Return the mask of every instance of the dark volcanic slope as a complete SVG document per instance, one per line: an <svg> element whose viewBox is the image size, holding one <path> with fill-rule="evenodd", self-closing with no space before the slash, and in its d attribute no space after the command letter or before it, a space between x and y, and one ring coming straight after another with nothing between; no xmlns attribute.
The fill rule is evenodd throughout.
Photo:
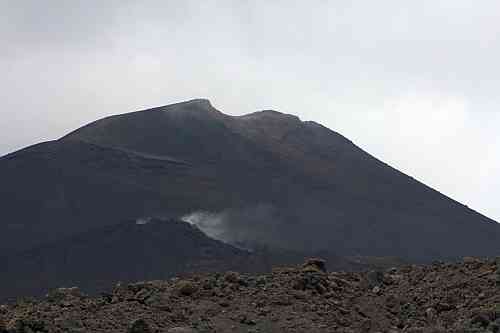
<svg viewBox="0 0 500 333"><path fill-rule="evenodd" d="M0 159L0 198L4 215L0 227L0 249L5 253L14 250L22 250L93 228L117 223L125 218L156 215L177 216L200 210L219 212L230 208L234 216L245 216L227 221L227 233L279 247L300 250L328 250L344 255L356 254L385 256L390 255L422 260L469 255L492 255L500 252L500 226L493 221L448 198L377 160L340 135L314 122L302 122L296 117L273 111L264 111L240 117L230 117L215 110L207 100L195 100L168 106L106 118L88 125L59 140L31 147ZM264 215L259 207L266 207Z"/></svg>
<svg viewBox="0 0 500 333"><path fill-rule="evenodd" d="M118 281L129 282L141 280L167 278L177 274L192 272L207 272L232 269L242 271L264 271L263 263L250 253L209 238L198 229L180 220L140 220L142 224L131 221L97 229L13 255L0 264L2 268L2 282L0 286L0 300L10 297L33 296L43 296L52 288L77 285L87 292L103 291Z"/></svg>
<svg viewBox="0 0 500 333"><path fill-rule="evenodd" d="M287 251L261 251L249 252L208 237L196 227L185 222L173 219L138 219L104 227L98 228L11 255L0 261L2 269L0 289L0 302L23 297L37 297L44 296L52 289L64 286L79 286L84 292L93 294L107 290L118 281L125 283L147 280L163 279L178 275L189 275L194 273L233 270L241 272L263 273L268 272L273 264L290 265L302 262L310 255L317 255L317 253L303 253ZM328 260L330 267L341 270L360 270L369 267L388 267L401 262L385 258L352 258L345 258L327 253L320 253L322 257Z"/></svg>

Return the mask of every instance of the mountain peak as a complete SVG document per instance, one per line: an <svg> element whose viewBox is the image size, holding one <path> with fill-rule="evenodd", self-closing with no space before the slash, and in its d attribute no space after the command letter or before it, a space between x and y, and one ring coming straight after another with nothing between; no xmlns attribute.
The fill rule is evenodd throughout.
<svg viewBox="0 0 500 333"><path fill-rule="evenodd" d="M205 108L213 108L213 107L209 99L203 98L195 98L197 99L193 99L178 103L170 105L168 106L182 105L187 106L187 105L191 106L195 106Z"/></svg>
<svg viewBox="0 0 500 333"><path fill-rule="evenodd" d="M208 99L202 98L196 98L198 99L193 99L177 103L166 105L159 107L151 109L149 110L167 111L169 112L174 111L184 112L187 111L193 112L191 111L216 111L216 110Z"/></svg>
<svg viewBox="0 0 500 333"><path fill-rule="evenodd" d="M268 109L251 113L237 117L243 120L266 121L286 121L296 123L300 123L301 121L299 117L291 114L287 114L274 110Z"/></svg>

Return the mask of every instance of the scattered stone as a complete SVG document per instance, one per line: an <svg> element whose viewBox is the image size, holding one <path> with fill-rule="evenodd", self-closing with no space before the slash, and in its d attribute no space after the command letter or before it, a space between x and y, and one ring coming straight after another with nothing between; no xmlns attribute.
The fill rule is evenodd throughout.
<svg viewBox="0 0 500 333"><path fill-rule="evenodd" d="M257 323L256 321L247 317L247 315L242 315L240 318L240 323L247 325L252 326L256 325Z"/></svg>
<svg viewBox="0 0 500 333"><path fill-rule="evenodd" d="M187 278L119 285L109 293L96 297L82 297L78 289L68 288L51 291L43 301L22 300L0 307L0 333L21 333L150 332L178 333L215 332L272 332L279 331L302 332L334 332L355 333L359 332L424 333L500 333L500 310L498 295L492 281L496 268L492 261L477 260L472 263L436 264L429 266L414 265L383 271L373 271L365 273L345 272L326 273L314 262L299 267L275 269L269 274L254 277L237 273L191 275ZM240 288L242 279L249 283L246 288ZM397 277L393 284L387 279ZM374 287L368 289L369 280Z"/></svg>
<svg viewBox="0 0 500 333"><path fill-rule="evenodd" d="M205 290L213 290L217 285L217 279L213 278L207 278L202 281L202 288Z"/></svg>
<svg viewBox="0 0 500 333"><path fill-rule="evenodd" d="M438 313L448 311L454 310L456 308L452 305L444 302L439 302L435 307Z"/></svg>
<svg viewBox="0 0 500 333"><path fill-rule="evenodd" d="M218 304L220 305L218 306L225 307L229 307L230 305L230 303L228 301L224 300L220 301Z"/></svg>
<svg viewBox="0 0 500 333"><path fill-rule="evenodd" d="M382 280L383 284L388 285L392 285L396 283L398 281L399 277L396 275L389 274L385 273Z"/></svg>
<svg viewBox="0 0 500 333"><path fill-rule="evenodd" d="M499 319L494 322L491 322L488 327L488 331L489 331L493 333L499 333L500 331L500 319Z"/></svg>
<svg viewBox="0 0 500 333"><path fill-rule="evenodd" d="M400 304L400 300L394 295L388 295L385 300L387 308L390 309L391 312L394 312L399 305Z"/></svg>
<svg viewBox="0 0 500 333"><path fill-rule="evenodd" d="M479 260L476 258L468 256L463 258L463 262L466 264L474 264L478 263Z"/></svg>
<svg viewBox="0 0 500 333"><path fill-rule="evenodd" d="M256 280L256 285L259 286L264 286L266 283L267 282L267 278L264 276L258 276Z"/></svg>
<svg viewBox="0 0 500 333"><path fill-rule="evenodd" d="M184 280L182 280L177 283L176 287L175 287L178 293L183 296L191 296L197 292L198 290L198 286L194 283L190 281Z"/></svg>
<svg viewBox="0 0 500 333"><path fill-rule="evenodd" d="M284 294L283 295L279 295L273 299L273 304L281 306L288 306L293 304L293 300L291 296Z"/></svg>
<svg viewBox="0 0 500 333"><path fill-rule="evenodd" d="M127 333L152 333L152 331L150 327L144 319L136 319L131 323Z"/></svg>
<svg viewBox="0 0 500 333"><path fill-rule="evenodd" d="M50 302L60 302L64 300L71 299L80 299L86 296L80 291L81 290L77 287L72 287L70 288L60 288L51 290L46 296L47 300Z"/></svg>
<svg viewBox="0 0 500 333"><path fill-rule="evenodd" d="M166 332L169 333L198 333L198 331L192 328L188 327L173 327L175 328L171 328Z"/></svg>
<svg viewBox="0 0 500 333"><path fill-rule="evenodd" d="M431 322L432 322L436 319L437 315L437 311L433 308L432 307L427 309L425 311L427 319Z"/></svg>
<svg viewBox="0 0 500 333"><path fill-rule="evenodd" d="M306 260L306 261L303 265L303 271L319 271L325 273L326 273L326 261L318 258L311 258Z"/></svg>
<svg viewBox="0 0 500 333"><path fill-rule="evenodd" d="M368 288L372 289L377 286L379 286L383 283L384 277L384 273L381 271L375 270L371 270L373 271L369 271L366 275L366 281L368 285Z"/></svg>
<svg viewBox="0 0 500 333"><path fill-rule="evenodd" d="M57 318L58 319L54 320L57 326L59 327L65 332L71 333L84 332L84 329L79 321L71 319Z"/></svg>
<svg viewBox="0 0 500 333"><path fill-rule="evenodd" d="M482 327L487 327L490 323L488 316L483 313L477 313L479 314L475 314L471 319L471 323L473 324L477 324Z"/></svg>
<svg viewBox="0 0 500 333"><path fill-rule="evenodd" d="M227 271L224 276L224 280L229 283L238 284L242 282L242 279L239 273L232 271Z"/></svg>
<svg viewBox="0 0 500 333"><path fill-rule="evenodd" d="M328 292L330 288L328 278L323 272L316 270L309 270L307 271L303 271L302 274L296 276L292 284L292 288L296 290L313 290L320 294L324 294Z"/></svg>
<svg viewBox="0 0 500 333"><path fill-rule="evenodd" d="M24 331L24 324L22 320L18 319L13 319L5 325L5 332L11 333L15 333Z"/></svg>
<svg viewBox="0 0 500 333"><path fill-rule="evenodd" d="M304 300L308 298L308 294L304 291L300 290L294 290L290 293L292 294L294 298L301 300Z"/></svg>
<svg viewBox="0 0 500 333"><path fill-rule="evenodd" d="M41 333L50 332L46 328L44 322L39 320L23 319L13 318L5 327L5 332L10 333Z"/></svg>

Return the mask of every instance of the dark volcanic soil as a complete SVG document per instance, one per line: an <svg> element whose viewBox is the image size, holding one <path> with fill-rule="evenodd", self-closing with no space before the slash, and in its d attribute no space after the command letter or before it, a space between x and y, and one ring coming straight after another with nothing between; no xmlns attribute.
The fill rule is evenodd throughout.
<svg viewBox="0 0 500 333"><path fill-rule="evenodd" d="M54 290L41 302L18 301L15 305L0 306L0 332L233 332L498 332L500 323L500 260L484 260L465 258L461 263L437 263L430 266L408 266L386 270L360 273L323 272L321 261L312 260L301 267L275 269L270 275L248 276L230 272L163 281L142 282L128 285L117 284L111 293L92 298L82 295L77 288Z"/></svg>
<svg viewBox="0 0 500 333"><path fill-rule="evenodd" d="M469 255L478 257L500 255L500 225L390 167L362 150L345 137L314 122L302 121L297 117L269 110L238 117L226 115L217 110L206 100L194 100L162 107L105 118L85 126L58 140L35 145L0 158L0 205L2 212L0 223L0 256L33 250L48 243L66 242L67 238L141 217L181 217L194 212L220 213L226 217L223 227L226 240L251 243L299 252L313 252L326 250L340 256L395 256L416 262L430 262L435 259L448 260Z"/></svg>
<svg viewBox="0 0 500 333"><path fill-rule="evenodd" d="M385 268L402 264L396 258L358 258L340 257L327 252L315 253L305 253L280 250L258 249L254 251L243 250L217 240L210 238L197 228L185 222L174 219L149 219L139 223L135 221L125 221L119 224L100 228L10 256L0 260L1 273L0 294L0 303L10 299L28 296L33 297L40 297L46 294L48 290L63 286L78 286L83 292L94 295L99 292L106 291L118 280L126 283L149 280L164 280L183 274L205 273L232 270L244 273L258 274L271 271L273 266L287 266L301 264L307 257L320 256L328 261L331 270L341 270L358 271L374 268Z"/></svg>

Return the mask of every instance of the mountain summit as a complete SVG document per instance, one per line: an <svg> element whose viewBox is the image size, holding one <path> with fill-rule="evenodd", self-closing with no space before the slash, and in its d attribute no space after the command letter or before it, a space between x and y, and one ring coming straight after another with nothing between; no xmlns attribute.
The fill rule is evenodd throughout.
<svg viewBox="0 0 500 333"><path fill-rule="evenodd" d="M84 126L58 140L39 144L0 158L0 196L4 218L0 223L0 250L7 255L16 251L22 251L97 228L118 224L125 220L143 217L159 217L180 218L194 214L204 217L202 224L208 229L216 227L221 238L226 242L298 251L327 251L341 255L397 256L412 260L423 261L472 255L494 255L500 252L500 225L383 163L359 148L343 136L317 123L301 121L298 117L268 110L241 116L228 116L217 110L204 98L105 118Z"/></svg>

